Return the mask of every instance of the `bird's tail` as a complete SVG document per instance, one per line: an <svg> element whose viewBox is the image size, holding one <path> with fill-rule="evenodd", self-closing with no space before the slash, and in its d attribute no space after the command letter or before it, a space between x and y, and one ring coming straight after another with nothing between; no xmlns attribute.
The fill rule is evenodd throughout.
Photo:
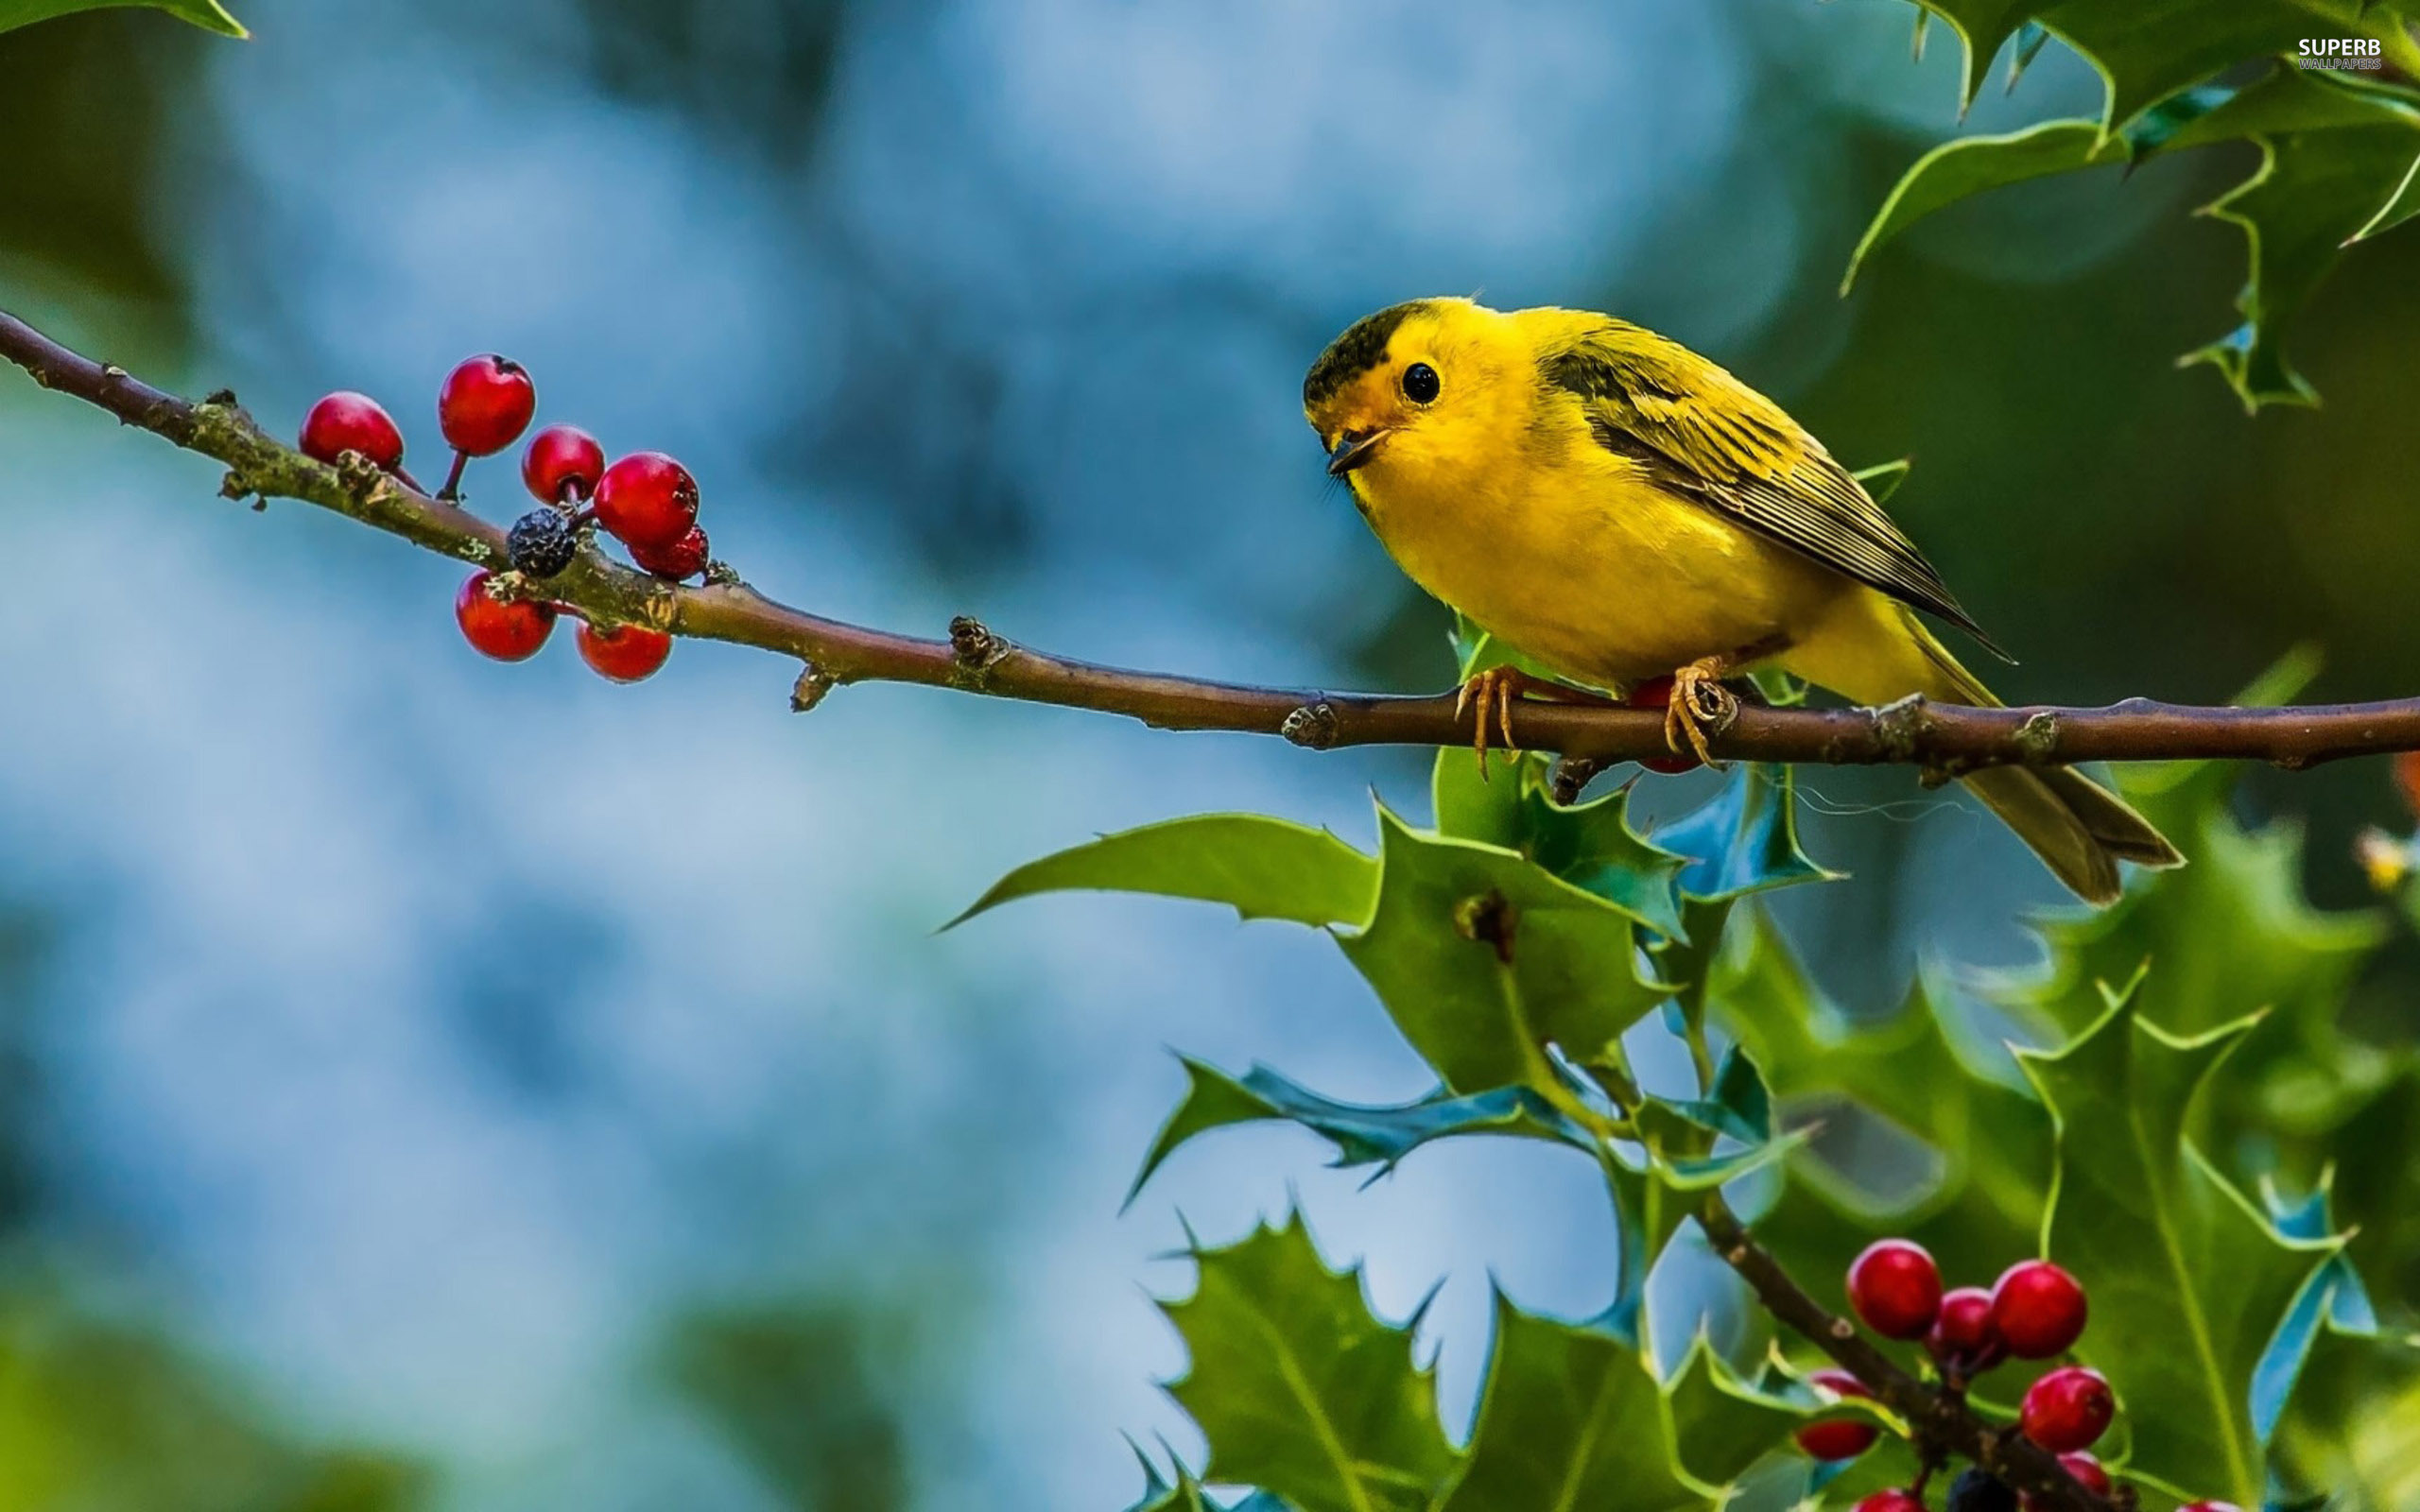
<svg viewBox="0 0 2420 1512"><path fill-rule="evenodd" d="M2114 902L2120 894L2119 859L2152 868L2181 867L2186 859L2150 821L2110 790L2069 767L1990 767L1966 776L1965 784L2076 894L2094 904ZM1817 679L1852 698L1880 705L1917 690L1935 701L1996 708L2001 702L1956 660L1911 610L1887 599L1884 603L1903 634L1893 637L1913 657L1860 660L1851 684ZM1876 662L1903 661L1901 665L1877 665Z"/></svg>

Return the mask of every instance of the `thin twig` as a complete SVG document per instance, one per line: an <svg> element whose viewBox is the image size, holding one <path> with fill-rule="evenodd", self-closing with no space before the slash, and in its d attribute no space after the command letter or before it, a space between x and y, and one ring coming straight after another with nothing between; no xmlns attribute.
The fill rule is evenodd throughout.
<svg viewBox="0 0 2420 1512"><path fill-rule="evenodd" d="M1768 1250L1762 1249L1719 1193L1709 1193L1696 1215L1716 1254L1746 1280L1767 1310L1853 1374L1909 1424L1923 1458L1937 1459L1944 1449L1969 1459L2029 1498L2038 1512L2111 1512L2112 1503L2083 1486L2050 1454L2014 1430L1996 1427L1978 1417L1962 1400L1929 1384L1901 1367L1845 1318L1832 1314L1805 1291Z"/></svg>
<svg viewBox="0 0 2420 1512"><path fill-rule="evenodd" d="M776 603L734 579L694 588L670 584L587 551L542 592L602 623L638 622L681 635L752 645L795 660L810 669L797 704L809 707L832 687L861 681L908 682L1127 715L1159 728L1278 734L1310 748L1385 744L1433 746L1469 743L1474 714L1457 714L1453 695L1397 696L1239 685L1098 665L1024 648L970 619L954 624L949 640L901 636L818 616ZM1709 742L1719 758L1837 765L1911 764L1946 777L1992 765L2246 758L2298 768L2339 758L2420 748L2420 697L2351 705L2256 709L2178 706L2135 698L2104 709L1958 707L1910 699L1885 708L1835 710L1740 708L1737 720ZM0 352L43 387L78 398L231 469L221 490L233 497L292 498L343 514L441 554L503 570L505 530L354 459L342 469L313 460L263 432L228 394L194 404L76 352L0 311ZM1512 716L1514 738L1527 747L1601 764L1668 754L1660 712L1516 699Z"/></svg>

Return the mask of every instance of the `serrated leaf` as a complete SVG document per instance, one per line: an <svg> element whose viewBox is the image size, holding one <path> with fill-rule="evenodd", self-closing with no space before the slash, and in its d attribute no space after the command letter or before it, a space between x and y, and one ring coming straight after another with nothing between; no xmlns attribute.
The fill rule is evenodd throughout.
<svg viewBox="0 0 2420 1512"><path fill-rule="evenodd" d="M1523 754L1483 781L1466 751L1441 749L1432 771L1432 795L1440 833L1512 850L1564 881L1601 899L1637 921L1669 936L1683 931L1677 880L1687 860L1655 845L1632 829L1627 816L1629 791L1622 788L1577 805L1559 805L1552 797L1551 761L1535 753Z"/></svg>
<svg viewBox="0 0 2420 1512"><path fill-rule="evenodd" d="M1760 910L1736 919L1709 981L1710 1015L1769 1070L1772 1094L1793 1122L1825 1120L1844 1101L1903 1132L1931 1153L1930 1182L1906 1194L1874 1193L1841 1175L1812 1148L1791 1159L1789 1186L1758 1226L1768 1244L1798 1275L1836 1275L1880 1230L1901 1234L1926 1246L1950 1274L1988 1277L2034 1245L2047 1194L2052 1138L2048 1114L2024 1088L1979 1072L1938 988L1919 977L1895 1014L1853 1019L1818 992L1786 939ZM2014 1064L1995 1049L2012 1079Z"/></svg>
<svg viewBox="0 0 2420 1512"><path fill-rule="evenodd" d="M1743 762L1733 766L1720 791L1704 804L1657 832L1651 838L1661 849L1689 859L1679 879L1685 897L1712 903L1804 882L1837 880L1841 874L1826 870L1806 855L1798 841L1793 777L1787 766Z"/></svg>
<svg viewBox="0 0 2420 1512"><path fill-rule="evenodd" d="M1674 1512L1720 1505L1719 1493L1685 1477L1679 1465L1668 1405L1637 1344L1608 1332L1567 1324L1521 1312L1497 1296L1495 1342L1473 1436L1461 1472L1438 1503L1437 1512L1541 1512L1584 1508L1591 1512Z"/></svg>
<svg viewBox="0 0 2420 1512"><path fill-rule="evenodd" d="M2249 409L2273 402L2310 403L2313 393L2285 360L2283 333L2332 269L2344 246L2385 231L2420 210L2420 93L2328 72L2281 66L2248 88L2200 84L2229 63L2291 47L2297 39L2325 32L2325 7L2294 0L2231 0L2223 12L2210 0L2070 0L2053 7L2009 6L1990 0L1965 18L1999 35L2032 9L2094 60L2111 82L2113 114L2099 120L2051 121L2009 134L1954 140L1927 152L1902 178L1861 236L1841 284L1845 294L1868 256L1916 220L1973 194L2034 178L2227 142L2254 142L2263 157L2255 175L2203 210L2245 231L2251 274L2237 304L2245 318L2235 333L2183 358L2217 367ZM2114 69L2102 47L2123 50L2127 60Z"/></svg>
<svg viewBox="0 0 2420 1512"><path fill-rule="evenodd" d="M2093 1299L2090 1322L2078 1350L2111 1380L2130 1428L2130 1469L2169 1485L2257 1505L2266 1484L2262 1437L2254 1415L2254 1384L2263 1355L2301 1288L2342 1242L2290 1239L2211 1167L2186 1136L2188 1108L2215 1065L2251 1030L2247 1022L2181 1038L2150 1023L2130 997L2057 1052L2021 1052L2020 1058L2057 1123L2059 1177L2046 1235L2048 1254L2085 1281Z"/></svg>
<svg viewBox="0 0 2420 1512"><path fill-rule="evenodd" d="M1906 170L1856 245L1839 288L1847 295L1869 257L1915 222L1976 194L2026 180L2128 160L2130 149L2122 137L2105 137L2094 122L2056 119L2006 134L1954 139L1931 149Z"/></svg>
<svg viewBox="0 0 2420 1512"><path fill-rule="evenodd" d="M2402 201L2420 145L2420 107L2398 91L2326 81L2297 69L2279 75L2264 90L2308 100L2311 124L2257 137L2263 159L2255 175L2201 212L2240 227L2246 234L2250 274L2237 303L2245 319L2235 332L2182 359L2217 366L2249 411L2268 402L2314 403L2315 392L2284 357L2283 331L2310 301L2348 245L2409 215Z"/></svg>
<svg viewBox="0 0 2420 1512"><path fill-rule="evenodd" d="M2215 767L2181 765L2126 780L2125 788L2195 860L2188 868L2143 878L2120 902L2090 918L2074 909L2047 914L2034 921L2047 952L2042 965L2027 971L1977 973L1978 987L2011 1009L2071 1035L2101 1016L2105 990L2125 983L2149 965L2135 1000L2143 1016L2181 1035L2194 1035L2258 1014L2266 1015L2220 1070L2209 1107L2296 1141L2318 1140L2357 1112L2394 1068L2375 1052L2344 1039L2336 1020L2353 982L2385 936L2386 920L2375 911L2323 912L2310 907L2302 889L2303 836L2299 826L2284 820L2249 832L2230 813L2232 773Z"/></svg>
<svg viewBox="0 0 2420 1512"><path fill-rule="evenodd" d="M1703 1328L1666 1386L1673 1434L1674 1452L1683 1473L1704 1485L1720 1486L1734 1484L1754 1465L1787 1441L1790 1434L1812 1414L1805 1403L1762 1389L1739 1376L1713 1347Z"/></svg>
<svg viewBox="0 0 2420 1512"><path fill-rule="evenodd" d="M1270 918L1314 925L1358 924L1369 918L1377 879L1376 862L1326 832L1262 815L1226 814L1184 817L1126 831L1030 862L1009 873L945 927L951 927L1008 902L1052 891L1093 890L1134 892L1226 903L1245 919Z"/></svg>
<svg viewBox="0 0 2420 1512"><path fill-rule="evenodd" d="M208 30L234 38L248 37L248 31L216 0L0 0L0 33L67 14L95 9L138 8L158 9Z"/></svg>
<svg viewBox="0 0 2420 1512"><path fill-rule="evenodd" d="M1533 1090L1508 1086L1460 1097L1442 1090L1413 1103L1372 1106L1338 1102L1306 1090L1270 1069L1256 1065L1239 1079L1189 1057L1181 1057L1190 1080L1187 1093L1153 1143L1126 1197L1130 1205L1154 1172L1178 1148L1201 1133L1248 1122L1280 1120L1294 1122L1325 1139L1335 1147L1335 1165L1345 1168L1376 1165L1389 1170L1420 1145L1446 1138L1491 1134L1562 1143L1586 1152L1593 1147L1589 1136Z"/></svg>
<svg viewBox="0 0 2420 1512"><path fill-rule="evenodd" d="M1714 1086L1706 1097L1695 1099L1651 1098L1649 1103L1710 1134L1725 1136L1751 1144L1761 1143L1772 1138L1771 1096L1764 1079L1751 1057L1736 1044L1726 1051L1717 1069Z"/></svg>
<svg viewBox="0 0 2420 1512"><path fill-rule="evenodd" d="M2377 34L2361 24L2364 0L1920 0L1923 7L1948 21L1966 45L1961 94L1962 109L1979 94L1992 60L2010 37L2022 34L2011 83L2051 31L2083 56L2102 77L2107 97L2099 127L2111 130L2132 122L2143 111L2244 60L2294 50L2299 40L2313 36Z"/></svg>
<svg viewBox="0 0 2420 1512"><path fill-rule="evenodd" d="M1640 955L1630 918L1603 899L1567 884L1509 850L1417 832L1382 808L1379 894L1368 929L1340 936L1340 947L1375 990L1399 1029L1451 1090L1461 1093L1524 1084L1541 1090L1561 1085L1544 1047L1557 1044L1575 1060L1619 1059L1619 1035L1654 1006L1665 989L1639 975Z"/></svg>
<svg viewBox="0 0 2420 1512"><path fill-rule="evenodd" d="M1305 1512L1421 1512L1457 1462L1437 1418L1429 1373L1412 1361L1410 1330L1385 1326L1370 1314L1357 1273L1329 1271L1299 1221L1290 1216L1278 1228L1262 1228L1231 1247L1196 1251L1200 1280L1192 1297L1162 1307L1189 1348L1190 1368L1167 1389L1201 1428L1209 1445L1208 1479L1257 1486Z"/></svg>

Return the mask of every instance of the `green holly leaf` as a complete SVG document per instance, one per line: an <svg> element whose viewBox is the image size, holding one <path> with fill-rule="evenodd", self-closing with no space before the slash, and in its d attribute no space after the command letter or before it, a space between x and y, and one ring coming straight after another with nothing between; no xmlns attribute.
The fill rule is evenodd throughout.
<svg viewBox="0 0 2420 1512"><path fill-rule="evenodd" d="M2044 12L2053 26L2090 55L2093 43L2067 26L2070 11L2095 11L2099 21L2138 29L2150 54L2171 54L2170 88L2128 104L2113 118L2046 122L2014 133L1953 140L1926 154L1901 178L1858 244L1841 287L1845 294L1869 255L1914 222L1972 194L2035 178L2223 143L2252 142L2263 157L2255 174L2202 212L2240 226L2246 232L2251 275L2237 303L2245 319L2231 335L2185 357L2218 367L2249 410L2268 402L2310 403L2314 394L2284 359L2283 335L2352 242L2379 234L2420 210L2420 92L2337 74L2279 65L2249 88L2197 83L2228 62L2290 47L2296 39L2326 31L2319 9L2289 0L2230 0L2244 27L2167 32L2144 23L2140 9L2204 9L2203 21L2216 14L2205 0L2069 0ZM2201 66L2212 47L2228 54L2214 66ZM2390 17L2378 34L2398 35Z"/></svg>
<svg viewBox="0 0 2420 1512"><path fill-rule="evenodd" d="M1684 1474L1700 1484L1723 1486L1737 1483L1749 1469L1779 1447L1813 1413L1809 1402L1767 1390L1740 1377L1720 1355L1702 1327L1666 1387L1673 1435L1674 1455Z"/></svg>
<svg viewBox="0 0 2420 1512"><path fill-rule="evenodd" d="M1560 805L1552 797L1552 762L1534 752L1512 759L1505 768L1483 779L1466 751L1442 749L1432 770L1432 796L1440 833L1513 850L1555 876L1599 898L1635 920L1668 936L1683 933L1677 880L1687 860L1649 841L1632 828L1628 819L1629 790L1623 788L1577 805Z"/></svg>
<svg viewBox="0 0 2420 1512"><path fill-rule="evenodd" d="M2364 21L2367 0L1920 0L1924 9L1943 16L1960 35L1965 49L1961 95L1962 112L1979 91L1993 59L2010 37L2022 35L2009 87L2051 31L2070 44L2102 76L2107 98L2100 127L2112 130L2159 101L2248 59L2294 51L2301 39L2318 36L2381 35L2393 17Z"/></svg>
<svg viewBox="0 0 2420 1512"><path fill-rule="evenodd" d="M2234 332L2183 359L2216 366L2250 411L2268 402L2315 404L2317 394L2285 359L2282 332L2314 297L2347 246L2407 219L2412 211L2411 176L2420 156L2420 94L2290 69L2212 117L2202 140L2219 140L2221 130L2256 130L2263 161L2253 176L2201 212L2238 226L2246 234L2251 273L2237 303L2245 319ZM2295 107L2255 115L2259 106L2282 102Z"/></svg>
<svg viewBox="0 0 2420 1512"><path fill-rule="evenodd" d="M1685 897L1705 902L1726 902L1750 894L1813 881L1838 880L1842 874L1831 872L1808 858L1798 842L1793 778L1788 766L1743 762L1733 766L1720 791L1703 805L1663 828L1652 838L1659 848L1689 859L1679 879Z"/></svg>
<svg viewBox="0 0 2420 1512"><path fill-rule="evenodd" d="M1209 1130L1255 1121L1286 1120L1311 1130L1334 1145L1336 1166L1349 1168L1375 1165L1383 1176L1419 1146L1445 1138L1495 1134L1561 1143L1586 1151L1594 1147L1588 1135L1532 1089L1507 1086L1459 1097L1442 1089L1417 1101L1399 1105L1369 1106L1338 1102L1308 1091L1269 1068L1256 1065L1239 1079L1189 1057L1181 1057L1190 1080L1187 1093L1154 1141L1126 1197L1130 1205L1160 1165L1183 1144Z"/></svg>
<svg viewBox="0 0 2420 1512"><path fill-rule="evenodd" d="M1545 1049L1551 1042L1579 1062L1620 1061L1619 1036L1662 998L1665 988L1641 977L1632 918L1604 899L1564 882L1508 850L1416 832L1382 808L1379 895L1368 928L1339 936L1343 951L1376 991L1397 1027L1454 1092L1470 1092L1523 1084L1544 1091L1563 1086Z"/></svg>
<svg viewBox="0 0 2420 1512"><path fill-rule="evenodd" d="M2035 922L2047 954L2036 969L1976 974L1980 989L2020 1015L2071 1035L2101 1016L2107 992L2150 969L2135 991L2143 1016L2188 1037L2258 1014L2265 1016L2218 1071L2204 1118L2259 1128L2279 1144L2266 1158L2298 1179L2315 1180L2333 1130L2357 1113L2395 1072L2394 1059L2342 1036L2337 1019L2354 980L2385 937L2387 920L2376 911L2323 912L2309 906L2303 890L2303 834L2287 820L2248 831L2230 811L2236 764L2175 763L2121 774L2122 789L2195 859L2189 868L2141 877L2118 903L2091 915L2074 910L2046 915ZM2311 656L2286 658L2238 701L2269 705L2294 695L2316 667Z"/></svg>
<svg viewBox="0 0 2420 1512"><path fill-rule="evenodd" d="M1245 919L1272 918L1317 926L1361 923L1369 918L1377 879L1376 863L1325 831L1257 815L1221 814L1174 819L1115 833L1027 864L1007 874L945 929L1011 901L1057 890L1101 890L1144 893L1226 903Z"/></svg>
<svg viewBox="0 0 2420 1512"><path fill-rule="evenodd" d="M1472 1439L1461 1472L1437 1503L1437 1512L1534 1512L1547 1508L1586 1508L1593 1512L1666 1512L1720 1506L1722 1488L1701 1481L1682 1469L1671 1406L1635 1341L1606 1330L1567 1324L1521 1312L1497 1296L1495 1344ZM1770 1418L1775 1443L1788 1434L1787 1414ZM1729 1424L1702 1437L1729 1445Z"/></svg>
<svg viewBox="0 0 2420 1512"><path fill-rule="evenodd" d="M2265 1352L2307 1280L2342 1246L2340 1239L2291 1239L2213 1169L2186 1135L2189 1106L2218 1062L2251 1031L2249 1020L2192 1036L2176 1036L2146 1021L2131 995L2058 1052L2020 1052L2020 1058L2055 1119L2058 1135L2057 1190L2047 1227L2047 1251L2086 1282L2094 1303L2080 1352L2110 1378L2131 1431L2129 1470L2171 1487L2259 1505L2266 1483L2263 1435L2256 1416L2255 1384Z"/></svg>
<svg viewBox="0 0 2420 1512"><path fill-rule="evenodd" d="M1765 1080L1751 1057L1736 1044L1722 1056L1709 1095L1695 1099L1649 1098L1645 1106L1655 1108L1709 1135L1725 1136L1749 1144L1762 1144L1773 1137L1771 1097Z"/></svg>
<svg viewBox="0 0 2420 1512"><path fill-rule="evenodd" d="M1293 1512L1283 1502L1262 1490L1250 1491L1234 1503L1224 1503L1210 1496L1190 1470L1180 1461L1174 1464L1176 1480L1172 1483L1163 1477L1149 1457L1138 1447L1134 1451L1146 1475L1146 1488L1142 1497L1128 1512Z"/></svg>
<svg viewBox="0 0 2420 1512"><path fill-rule="evenodd" d="M1788 941L1759 909L1737 919L1709 976L1710 1016L1766 1068L1785 1122L1805 1129L1833 1120L1845 1103L1913 1141L1928 1168L1921 1184L1879 1193L1831 1164L1814 1145L1790 1159L1788 1186L1758 1222L1758 1231L1795 1274L1836 1277L1866 1244L1882 1231L1904 1235L1927 1247L1950 1275L1987 1278L2036 1244L2052 1150L2049 1116L2030 1093L2004 1048L1977 1046L1951 1015L1946 995L1920 976L1893 1015L1852 1018L1817 990Z"/></svg>
<svg viewBox="0 0 2420 1512"><path fill-rule="evenodd" d="M240 39L250 34L216 0L0 0L0 33L67 14L95 9L136 7L160 9L207 30Z"/></svg>
<svg viewBox="0 0 2420 1512"><path fill-rule="evenodd" d="M1262 1228L1233 1246L1195 1251L1200 1281L1192 1297L1162 1306L1191 1352L1188 1371L1167 1388L1201 1428L1209 1445L1208 1479L1257 1486L1305 1512L1423 1512L1457 1462L1437 1417L1429 1372L1413 1362L1410 1326L1391 1328L1371 1316L1357 1273L1328 1270L1300 1222L1290 1216L1278 1228Z"/></svg>

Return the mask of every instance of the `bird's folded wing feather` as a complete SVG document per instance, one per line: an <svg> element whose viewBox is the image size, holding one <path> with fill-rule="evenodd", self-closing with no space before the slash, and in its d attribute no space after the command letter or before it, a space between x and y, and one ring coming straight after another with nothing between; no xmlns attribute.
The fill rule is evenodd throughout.
<svg viewBox="0 0 2420 1512"><path fill-rule="evenodd" d="M1599 444L1643 465L1669 491L1717 510L1832 569L1962 627L1997 652L1914 544L1851 475L1781 409L1719 367L1644 329L1612 322L1562 345L1541 359L1546 379L1582 398Z"/></svg>

